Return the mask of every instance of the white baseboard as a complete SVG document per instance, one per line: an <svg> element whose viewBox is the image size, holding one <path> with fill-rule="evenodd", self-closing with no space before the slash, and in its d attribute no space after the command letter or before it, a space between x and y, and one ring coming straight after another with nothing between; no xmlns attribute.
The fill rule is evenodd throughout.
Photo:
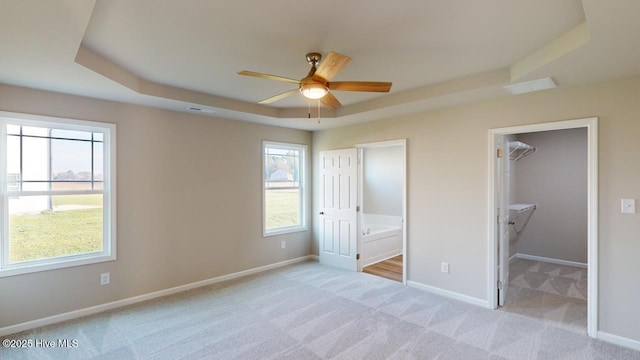
<svg viewBox="0 0 640 360"><path fill-rule="evenodd" d="M600 331L597 331L597 339L628 348L635 350L640 350L640 341L631 339L616 335Z"/></svg>
<svg viewBox="0 0 640 360"><path fill-rule="evenodd" d="M407 286L428 292L443 296L449 298L461 301L486 308L493 309L489 305L487 300L477 298L462 294L439 288L427 285L417 282L407 280Z"/></svg>
<svg viewBox="0 0 640 360"><path fill-rule="evenodd" d="M564 260L545 257L517 253L512 257L518 258L536 261L551 263L561 265L577 267L583 268L587 268L589 264L577 262Z"/></svg>
<svg viewBox="0 0 640 360"><path fill-rule="evenodd" d="M283 261L238 272L204 280L162 290L128 298L107 303L64 313L9 326L0 328L0 336L4 336L32 329L82 317L149 300L221 282L238 278L249 275L266 271L301 262L308 260L317 260L317 255L308 255L297 258Z"/></svg>
<svg viewBox="0 0 640 360"><path fill-rule="evenodd" d="M308 255L308 258L312 260L319 261L319 256L317 255Z"/></svg>

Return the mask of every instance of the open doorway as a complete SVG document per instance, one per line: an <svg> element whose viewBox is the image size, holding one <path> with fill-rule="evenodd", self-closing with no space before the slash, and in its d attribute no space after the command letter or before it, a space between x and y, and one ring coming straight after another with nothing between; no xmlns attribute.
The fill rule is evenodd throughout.
<svg viewBox="0 0 640 360"><path fill-rule="evenodd" d="M405 174L406 139L357 145L359 156L359 192L358 196L360 205L359 220L360 227L359 238L359 249L360 259L358 265L360 271L405 283L406 277L405 270L405 240L406 236L405 217L406 172Z"/></svg>
<svg viewBox="0 0 640 360"><path fill-rule="evenodd" d="M406 284L407 255L406 250L407 237L406 226L406 139L360 144L355 148L324 151L320 152L320 186L321 192L319 204L320 238L320 263L330 265L353 271L364 271L383 277L390 266L392 274L386 277ZM379 270L371 272L372 266L377 266Z"/></svg>
<svg viewBox="0 0 640 360"><path fill-rule="evenodd" d="M595 336L597 316L597 184L597 118L585 119L490 130L490 143L491 151L490 170L489 283L489 300L493 307L551 321Z"/></svg>

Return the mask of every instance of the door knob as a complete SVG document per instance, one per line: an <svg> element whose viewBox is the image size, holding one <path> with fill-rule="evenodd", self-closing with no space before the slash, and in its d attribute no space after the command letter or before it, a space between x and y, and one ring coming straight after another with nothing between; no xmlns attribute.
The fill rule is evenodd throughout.
<svg viewBox="0 0 640 360"><path fill-rule="evenodd" d="M323 213L322 211L318 214L323 215L324 215L324 211Z"/></svg>

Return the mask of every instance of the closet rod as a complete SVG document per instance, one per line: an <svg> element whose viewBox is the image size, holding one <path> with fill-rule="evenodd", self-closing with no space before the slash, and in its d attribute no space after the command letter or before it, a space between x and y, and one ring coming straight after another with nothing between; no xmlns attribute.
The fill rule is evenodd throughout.
<svg viewBox="0 0 640 360"><path fill-rule="evenodd" d="M527 156L536 151L536 148L520 141L509 141L509 159L515 161L519 160Z"/></svg>

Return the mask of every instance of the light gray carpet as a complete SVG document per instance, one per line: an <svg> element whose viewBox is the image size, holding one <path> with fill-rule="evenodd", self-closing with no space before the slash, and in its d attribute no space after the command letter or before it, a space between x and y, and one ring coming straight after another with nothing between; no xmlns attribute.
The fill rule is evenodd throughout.
<svg viewBox="0 0 640 360"><path fill-rule="evenodd" d="M486 309L405 287L400 283L366 274L349 272L323 266L315 262L305 262L265 273L214 285L100 314L11 336L20 339L77 339L79 347L69 349L0 349L0 359L326 359L640 359L640 353L602 342L546 322L507 312Z"/></svg>
<svg viewBox="0 0 640 360"><path fill-rule="evenodd" d="M517 258L510 266L510 280L509 289L503 310L536 318L546 322L554 324L581 334L586 333L587 321L587 269L554 264Z"/></svg>

